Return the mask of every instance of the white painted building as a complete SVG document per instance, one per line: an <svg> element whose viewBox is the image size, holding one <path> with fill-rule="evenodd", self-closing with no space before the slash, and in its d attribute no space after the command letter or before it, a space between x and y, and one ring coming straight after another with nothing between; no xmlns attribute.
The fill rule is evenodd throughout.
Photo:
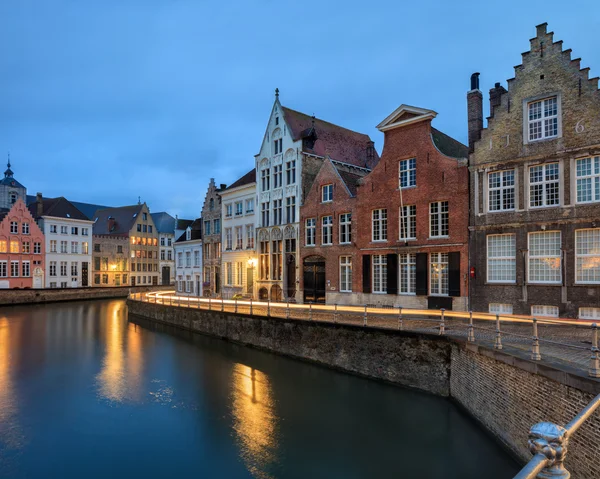
<svg viewBox="0 0 600 479"><path fill-rule="evenodd" d="M236 295L241 295L245 297L254 297L254 288L257 262L255 233L256 223L256 170L254 168L221 192L222 223L222 242L221 275L222 293L224 298L232 298Z"/></svg>
<svg viewBox="0 0 600 479"><path fill-rule="evenodd" d="M181 235L174 243L175 265L175 286L178 293L188 295L199 296L203 296L202 257L202 243L201 220L200 218L194 221Z"/></svg>
<svg viewBox="0 0 600 479"><path fill-rule="evenodd" d="M325 158L329 158L350 167L370 168L379 161L373 144L368 136L282 106L279 100L279 93L276 89L276 97L259 153L255 155L257 202L256 208L257 220L257 243L258 261L256 286L258 298L279 301L289 298L293 300L302 300L297 294L302 265L300 256L299 231L300 208Z"/></svg>
<svg viewBox="0 0 600 479"><path fill-rule="evenodd" d="M38 194L35 202L27 207L45 235L45 262L46 266L45 283L45 288L60 288L83 287L91 286L92 263L92 229L94 222L90 220L70 202L63 197L48 199L43 199L41 194Z"/></svg>

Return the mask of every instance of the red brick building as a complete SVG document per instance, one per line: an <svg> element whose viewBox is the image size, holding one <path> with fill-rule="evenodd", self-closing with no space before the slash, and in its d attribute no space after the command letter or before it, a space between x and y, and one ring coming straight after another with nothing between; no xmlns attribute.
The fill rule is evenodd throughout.
<svg viewBox="0 0 600 479"><path fill-rule="evenodd" d="M300 232L302 273L300 277L299 295L305 302L352 304L353 278L352 267L361 258L354 242L356 233L353 222L357 204L356 194L358 181L371 170L329 159L325 159L300 209Z"/></svg>
<svg viewBox="0 0 600 479"><path fill-rule="evenodd" d="M439 308L466 310L468 306L468 227L469 223L468 148L464 145L432 127L430 122L438 115L431 110L402 105L377 126L384 134L384 146L380 162L360 183L357 194L357 205L353 220L353 238L361 258L353 261L353 303L390 305L414 308Z"/></svg>

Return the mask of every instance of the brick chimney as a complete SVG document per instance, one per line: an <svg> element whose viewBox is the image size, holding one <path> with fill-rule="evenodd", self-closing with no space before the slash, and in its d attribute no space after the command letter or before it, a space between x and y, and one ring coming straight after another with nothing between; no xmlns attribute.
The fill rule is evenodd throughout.
<svg viewBox="0 0 600 479"><path fill-rule="evenodd" d="M496 82L494 88L490 89L489 93L490 97L490 117L493 117L495 108L501 105L501 98L502 94L506 93L508 91L498 82Z"/></svg>
<svg viewBox="0 0 600 479"><path fill-rule="evenodd" d="M36 217L39 218L43 215L43 203L42 194L43 193L39 192L36 195Z"/></svg>
<svg viewBox="0 0 600 479"><path fill-rule="evenodd" d="M114 229L116 222L114 218L115 217L109 216L107 220L107 227L109 234Z"/></svg>
<svg viewBox="0 0 600 479"><path fill-rule="evenodd" d="M467 95L468 119L468 136L469 150L471 153L474 149L474 143L481 138L481 131L483 128L483 99L482 94L479 88L479 75L481 74L476 72L471 75L471 88Z"/></svg>

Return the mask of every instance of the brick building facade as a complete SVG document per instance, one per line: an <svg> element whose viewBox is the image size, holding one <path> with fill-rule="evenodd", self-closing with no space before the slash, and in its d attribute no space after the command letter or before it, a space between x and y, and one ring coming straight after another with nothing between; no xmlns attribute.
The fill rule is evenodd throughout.
<svg viewBox="0 0 600 479"><path fill-rule="evenodd" d="M361 168L327 159L323 163L300 209L300 247L302 271L300 278L299 294L304 302L350 304L354 302L353 291L353 266L361 259L355 244L356 227L353 222L357 205L356 193L358 181L371 170Z"/></svg>
<svg viewBox="0 0 600 479"><path fill-rule="evenodd" d="M490 90L490 115L486 129L477 129L481 115L481 96L476 75L469 93L469 142L473 149L470 158L471 213L470 255L476 278L471 281L471 306L473 310L522 314L592 318L600 318L600 173L600 97L597 78L588 78L589 68L580 68L580 59L571 59L571 50L563 50L561 41L555 41L543 23L537 27L536 36L530 40L530 50L522 54L522 64L515 67L515 77L508 80L508 90L498 84Z"/></svg>
<svg viewBox="0 0 600 479"><path fill-rule="evenodd" d="M381 161L360 183L357 196L358 205L356 217L355 240L362 259L354 262L353 290L356 294L354 300L360 304L376 304L418 308L442 308L460 310L468 309L468 184L467 147L432 127L430 122L438 115L431 110L402 105L377 126L385 135Z"/></svg>
<svg viewBox="0 0 600 479"><path fill-rule="evenodd" d="M226 184L221 184L218 189L213 178L211 178L203 206L201 216L203 222L202 227L203 249L202 257L203 265L203 294L206 296L216 296L221 294L221 235L222 228L221 205L221 199L220 192L226 188Z"/></svg>

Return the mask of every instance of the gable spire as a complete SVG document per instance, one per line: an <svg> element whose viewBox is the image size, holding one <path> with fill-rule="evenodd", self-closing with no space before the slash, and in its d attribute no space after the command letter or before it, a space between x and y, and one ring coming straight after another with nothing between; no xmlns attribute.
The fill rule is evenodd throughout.
<svg viewBox="0 0 600 479"><path fill-rule="evenodd" d="M279 98L279 90L277 87L275 90L275 95L277 101Z"/></svg>
<svg viewBox="0 0 600 479"><path fill-rule="evenodd" d="M8 156L7 169L4 173L6 178L12 178L14 175L13 171L11 170L10 153L8 153Z"/></svg>

